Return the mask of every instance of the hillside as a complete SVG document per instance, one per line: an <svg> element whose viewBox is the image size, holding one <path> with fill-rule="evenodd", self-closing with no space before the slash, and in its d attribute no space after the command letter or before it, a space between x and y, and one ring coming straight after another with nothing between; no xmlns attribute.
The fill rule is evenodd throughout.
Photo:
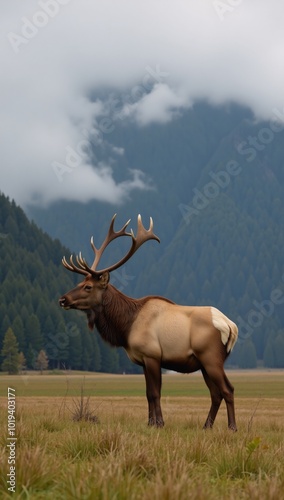
<svg viewBox="0 0 284 500"><path fill-rule="evenodd" d="M66 271L61 264L62 255L69 255L70 251L57 240L53 239L28 220L22 209L0 193L0 284L0 353L2 348L4 336L10 326L16 336L19 346L19 351L23 352L26 359L28 368L34 368L38 353L42 348L46 351L49 361L49 368L66 368L96 371L107 371L120 372L133 370L133 366L122 352L115 351L102 342L96 334L89 332L84 315L74 311L63 312L58 305L58 298L65 292L74 287L78 281L78 277ZM0 367L2 361L0 356Z"/></svg>
<svg viewBox="0 0 284 500"><path fill-rule="evenodd" d="M113 273L112 282L126 293L135 296L156 293L164 295L177 302L191 304L209 304L217 306L239 324L240 340L230 361L241 367L260 365L275 367L284 367L284 313L283 306L284 280L283 249L284 241L284 171L283 167L284 147L282 125L272 123L255 123L249 111L237 107L217 108L201 103L168 124L141 128L123 123L117 123L114 131L106 137L106 144L112 144L124 150L113 168L118 180L128 168L142 169L152 189L137 192L120 207L98 202L84 204L63 202L42 210L29 209L29 214L42 227L77 252L81 250L90 262L92 258L89 242L91 234L98 243L103 239L113 212L118 212L118 226L132 216L134 230L136 214L141 213L146 226L150 215L154 217L155 232L161 237L161 244L148 242L122 270ZM107 260L112 262L123 251L118 244L114 244ZM96 158L103 159L107 149L96 146L93 151Z"/></svg>

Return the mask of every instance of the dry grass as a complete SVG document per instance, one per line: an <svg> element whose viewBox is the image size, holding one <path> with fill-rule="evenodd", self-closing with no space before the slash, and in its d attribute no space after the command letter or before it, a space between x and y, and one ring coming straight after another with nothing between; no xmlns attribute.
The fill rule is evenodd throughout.
<svg viewBox="0 0 284 500"><path fill-rule="evenodd" d="M98 423L99 420L94 410L91 409L90 396L85 396L85 380L81 383L80 392L80 398L72 398L72 407L68 406L67 399L69 387L69 383L67 386L66 393L62 402L59 412L59 417L63 411L64 414L67 408L68 412L69 411L72 416L72 420L76 422L83 421Z"/></svg>
<svg viewBox="0 0 284 500"><path fill-rule="evenodd" d="M143 396L89 397L88 402L88 411L100 418L98 423L83 420L73 421L69 410L75 398L66 396L64 406L61 398L39 397L17 397L17 492L12 496L17 499L144 500L218 500L222 499L279 500L284 499L284 397L269 397L269 384L262 387L263 395L253 398L236 398L238 433L227 431L226 412L223 404L212 431L203 431L201 427L205 420L209 407L209 397L179 397L167 396L162 400L166 426L162 429L149 428L146 424L146 402ZM0 498L9 498L6 481L7 467L7 435L1 433L0 476ZM0 429L7 429L7 410L5 398L1 398ZM78 405L82 395L78 392Z"/></svg>

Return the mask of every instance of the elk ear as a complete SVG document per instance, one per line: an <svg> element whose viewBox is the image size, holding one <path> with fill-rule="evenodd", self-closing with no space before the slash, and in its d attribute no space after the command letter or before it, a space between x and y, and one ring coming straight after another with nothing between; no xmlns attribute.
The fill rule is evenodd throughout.
<svg viewBox="0 0 284 500"><path fill-rule="evenodd" d="M110 273L107 271L106 271L100 276L99 281L99 282L102 288L106 288L107 285L109 281L110 277Z"/></svg>

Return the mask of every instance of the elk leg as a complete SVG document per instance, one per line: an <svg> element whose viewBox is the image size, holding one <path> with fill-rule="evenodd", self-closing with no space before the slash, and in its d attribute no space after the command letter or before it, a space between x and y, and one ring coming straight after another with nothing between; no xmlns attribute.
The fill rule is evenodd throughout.
<svg viewBox="0 0 284 500"><path fill-rule="evenodd" d="M219 366L206 366L206 371L210 381L214 383L217 387L222 397L225 401L227 409L228 421L228 425L229 429L235 431L237 430L235 418L234 401L234 388L229 381L223 369Z"/></svg>
<svg viewBox="0 0 284 500"><path fill-rule="evenodd" d="M217 414L221 403L223 398L220 392L220 391L216 385L209 377L207 373L203 367L202 369L202 373L206 384L210 392L211 400L211 406L205 423L203 427L204 429L211 428L212 428Z"/></svg>
<svg viewBox="0 0 284 500"><path fill-rule="evenodd" d="M160 404L161 390L161 382L162 382L160 361L150 358L145 358L143 367L146 383L146 393L148 404L148 425L155 425L158 427L162 427L164 423Z"/></svg>
<svg viewBox="0 0 284 500"><path fill-rule="evenodd" d="M226 384L229 389L231 396L231 403L229 404L228 405L226 400L227 407L228 419L228 427L232 430L237 432L237 428L235 418L234 398L234 388L232 384L230 382L225 373L224 372L224 376Z"/></svg>

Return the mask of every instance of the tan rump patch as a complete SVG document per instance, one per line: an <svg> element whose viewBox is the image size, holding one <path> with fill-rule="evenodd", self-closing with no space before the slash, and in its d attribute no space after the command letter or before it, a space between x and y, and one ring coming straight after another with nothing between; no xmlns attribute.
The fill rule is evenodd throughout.
<svg viewBox="0 0 284 500"><path fill-rule="evenodd" d="M221 336L221 340L224 345L227 345L227 352L230 352L233 348L237 340L238 334L238 329L236 325L220 311L214 307L211 307L212 322L216 329L220 331Z"/></svg>

